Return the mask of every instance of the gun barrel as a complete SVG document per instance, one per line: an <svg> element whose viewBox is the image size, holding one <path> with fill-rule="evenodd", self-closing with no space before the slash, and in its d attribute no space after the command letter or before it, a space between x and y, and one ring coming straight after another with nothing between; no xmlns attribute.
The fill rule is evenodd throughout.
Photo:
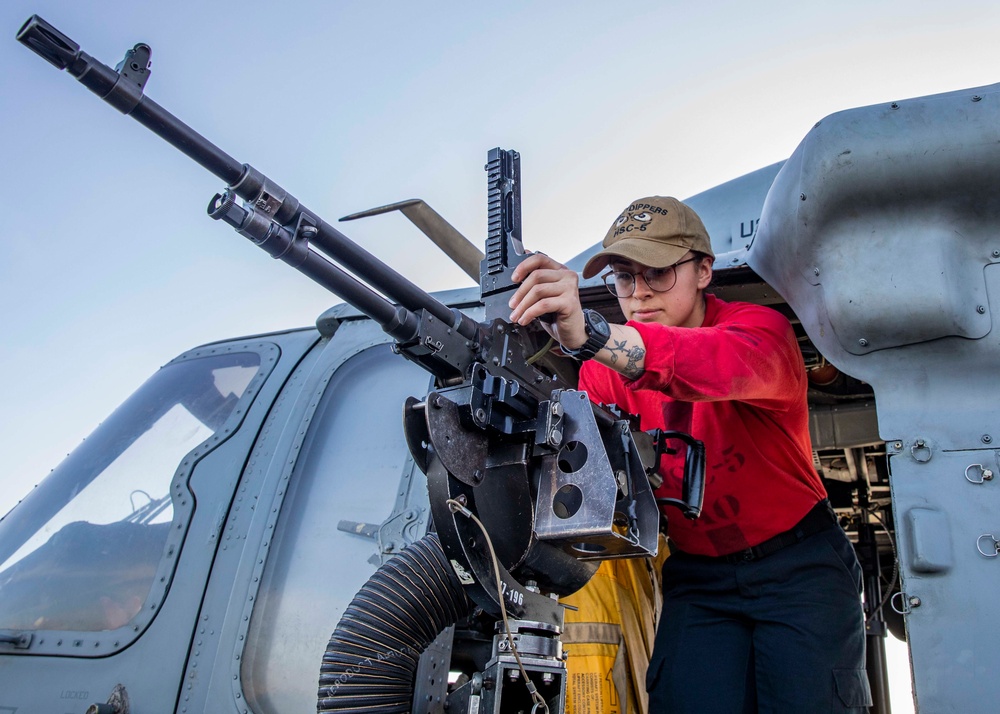
<svg viewBox="0 0 1000 714"><path fill-rule="evenodd" d="M395 305L310 248L306 240L296 238L296 234L267 217L236 203L232 192L228 190L215 196L208 206L208 215L215 220L222 220L275 258L285 262L319 284L338 295L380 324L389 335L400 341L408 341L416 336L419 325L418 317L405 307Z"/></svg>
<svg viewBox="0 0 1000 714"><path fill-rule="evenodd" d="M234 192L282 226L294 226L305 216L314 229L310 233L310 241L332 259L411 312L425 310L469 339L476 339L479 333L479 325L467 316L446 306L352 241L250 165L239 162L142 93L148 74L149 47L140 43L127 55L120 72L96 60L80 50L79 45L35 14L22 27L16 36L18 40L58 68L66 70L89 89L123 113L130 116L224 181ZM371 316L367 309L353 301L360 293L341 279L324 280L309 276ZM325 268L319 271L326 275L330 272ZM361 285L351 278L353 285Z"/></svg>
<svg viewBox="0 0 1000 714"><path fill-rule="evenodd" d="M224 152L142 93L144 80L134 79L138 75L144 77L147 67L136 67L139 72L129 76L120 73L81 51L77 44L39 16L34 15L21 27L16 39L58 68L66 70L86 87L123 113L129 115L218 177L230 184L238 182L243 173L243 164Z"/></svg>
<svg viewBox="0 0 1000 714"><path fill-rule="evenodd" d="M80 56L80 46L38 16L33 14L22 26L16 35L16 39L27 46L59 69L64 70Z"/></svg>

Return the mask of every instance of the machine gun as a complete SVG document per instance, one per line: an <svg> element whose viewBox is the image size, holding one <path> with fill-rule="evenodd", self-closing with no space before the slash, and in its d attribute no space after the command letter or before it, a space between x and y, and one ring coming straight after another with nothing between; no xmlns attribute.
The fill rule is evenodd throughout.
<svg viewBox="0 0 1000 714"><path fill-rule="evenodd" d="M563 612L555 597L575 592L589 580L600 559L654 555L658 546L659 512L650 481L657 483L659 461L673 438L688 444L682 500L664 499L692 519L700 514L704 479L704 446L689 436L673 432L641 432L636 417L591 403L585 392L575 391L575 362L553 354L547 333L538 326L521 327L506 320L508 295L516 288L510 273L526 255L521 241L519 158L516 152L493 149L488 158L489 232L479 280L486 319L481 323L435 299L343 235L257 169L235 160L143 94L149 75L150 47L138 43L114 70L82 52L77 44L35 15L18 31L18 40L189 156L228 185L209 202L208 212L269 253L324 286L379 324L395 341L394 350L435 375L435 388L422 398L409 398L404 407L404 428L410 451L427 478L433 520L446 562L468 596L489 616L504 619L506 633L497 635L483 680L504 683L506 670L526 671L517 650L531 650L527 668L544 672L544 692L531 698L551 710L561 709L565 691L564 666L558 641ZM483 711L507 711L501 686L466 691L464 700L482 696ZM507 616L515 618L514 633Z"/></svg>

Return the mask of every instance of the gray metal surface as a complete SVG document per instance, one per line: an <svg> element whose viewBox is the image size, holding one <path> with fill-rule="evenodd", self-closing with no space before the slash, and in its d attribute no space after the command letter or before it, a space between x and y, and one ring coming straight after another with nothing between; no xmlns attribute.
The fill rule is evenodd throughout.
<svg viewBox="0 0 1000 714"><path fill-rule="evenodd" d="M887 443L903 593L895 602L905 607L916 695L921 712L994 712L1000 697L1000 681L989 671L1000 631L987 600L1000 586L1000 561L982 555L976 541L983 534L1000 532L1000 493L993 482L973 483L964 475L971 465L997 463L1000 340L992 322L1000 307L1000 150L1000 85L834 113L817 124L782 168L768 194L758 231L746 259L750 266L784 296L823 355L839 369L873 386L880 434Z"/></svg>
<svg viewBox="0 0 1000 714"><path fill-rule="evenodd" d="M618 556L656 555L659 529L659 512L641 461L625 421L617 423L608 430L610 440L617 438L634 446L625 454L628 464L612 464L586 392L568 391L561 393L560 408L566 412L560 452L542 460L538 501L535 510L535 531L539 539L553 542L577 558L584 559Z"/></svg>
<svg viewBox="0 0 1000 714"><path fill-rule="evenodd" d="M200 666L211 668L212 678L196 676L191 711L228 711L245 700L258 713L315 709L318 666L327 641L344 608L379 563L382 552L405 546L405 537L374 540L337 529L341 519L392 524L394 496L400 489L412 514L407 532L419 539L427 525L426 493L420 481L414 481L401 434L401 401L407 393L427 390L427 373L390 353L385 334L371 320L345 322L332 340L321 342L291 377L251 455L239 492L253 498L253 507L230 521L235 531L244 534L235 554L217 563L207 587L202 619L223 622L217 648ZM359 408L366 396L377 390L386 398Z"/></svg>

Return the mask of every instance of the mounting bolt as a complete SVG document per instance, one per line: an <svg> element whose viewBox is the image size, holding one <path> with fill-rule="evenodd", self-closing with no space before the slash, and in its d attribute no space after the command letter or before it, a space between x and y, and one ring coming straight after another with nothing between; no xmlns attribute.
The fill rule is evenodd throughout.
<svg viewBox="0 0 1000 714"><path fill-rule="evenodd" d="M858 341L859 346L864 348L869 346L869 342L868 340L864 338L860 338Z"/></svg>
<svg viewBox="0 0 1000 714"><path fill-rule="evenodd" d="M993 250L992 253L992 257L995 258L1000 258L1000 250Z"/></svg>
<svg viewBox="0 0 1000 714"><path fill-rule="evenodd" d="M818 276L820 274L820 270L818 267L814 267L813 270L814 275Z"/></svg>
<svg viewBox="0 0 1000 714"><path fill-rule="evenodd" d="M890 106L892 110L897 110L899 107L898 103L894 102L892 102Z"/></svg>
<svg viewBox="0 0 1000 714"><path fill-rule="evenodd" d="M628 496L628 484L627 475L624 470L619 469L615 471L615 476L618 487L624 495Z"/></svg>
<svg viewBox="0 0 1000 714"><path fill-rule="evenodd" d="M986 310L985 306L981 305L978 305L976 309L979 314L983 314L987 311Z"/></svg>
<svg viewBox="0 0 1000 714"><path fill-rule="evenodd" d="M807 198L805 193L800 193L800 195L799 197L801 201L805 201L806 199Z"/></svg>
<svg viewBox="0 0 1000 714"><path fill-rule="evenodd" d="M921 601L919 597L915 596L911 596L909 599L909 603L912 608L920 607Z"/></svg>
<svg viewBox="0 0 1000 714"><path fill-rule="evenodd" d="M975 95L971 98L973 102L977 102L981 101L982 97L979 95Z"/></svg>
<svg viewBox="0 0 1000 714"><path fill-rule="evenodd" d="M898 450L901 450L903 446L903 443L897 440L894 444L894 448Z"/></svg>
<svg viewBox="0 0 1000 714"><path fill-rule="evenodd" d="M989 444L992 442L992 438L990 434L986 434L982 435L981 440L984 444Z"/></svg>

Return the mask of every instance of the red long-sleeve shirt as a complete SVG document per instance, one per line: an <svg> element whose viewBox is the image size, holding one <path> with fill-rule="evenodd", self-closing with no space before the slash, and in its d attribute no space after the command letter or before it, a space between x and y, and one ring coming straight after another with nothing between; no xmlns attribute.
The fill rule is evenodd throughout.
<svg viewBox="0 0 1000 714"><path fill-rule="evenodd" d="M595 361L585 362L580 372L580 386L595 402L614 405L639 416L642 430L657 428L684 431L705 442L707 471L702 517L692 522L667 506L668 534L681 550L691 553L716 556L744 550L794 526L826 493L813 462L809 432L806 375L794 333L784 316L768 308L746 303L728 303L706 294L706 315L701 328L687 328L629 322L641 335L646 347L645 372L634 382ZM661 463L664 482L655 495L680 498L684 449L676 457L666 456Z"/></svg>

